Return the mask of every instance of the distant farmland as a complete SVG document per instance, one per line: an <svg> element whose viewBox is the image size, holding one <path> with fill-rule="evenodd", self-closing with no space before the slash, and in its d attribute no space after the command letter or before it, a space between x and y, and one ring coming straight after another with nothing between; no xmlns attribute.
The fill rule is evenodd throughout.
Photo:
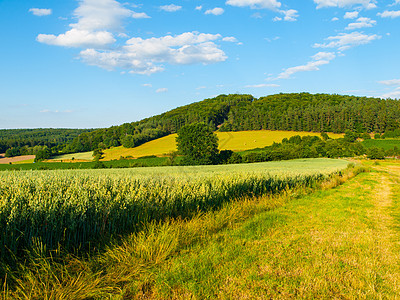
<svg viewBox="0 0 400 300"><path fill-rule="evenodd" d="M217 132L219 140L219 146L220 150L225 150L242 151L257 148L261 148L272 145L275 142L280 142L285 138L289 138L296 135L305 136L309 135L314 136L319 136L321 133L309 132L281 131L272 131L262 130L260 131L249 131L227 132ZM155 155L156 156L161 156L173 151L176 151L176 144L175 139L178 134L172 134L149 142L134 148L125 148L121 146L105 150L103 160L119 159L121 156L126 157L130 156L135 158L139 157ZM329 133L328 135L332 138L338 138L343 137L343 134L337 134Z"/></svg>

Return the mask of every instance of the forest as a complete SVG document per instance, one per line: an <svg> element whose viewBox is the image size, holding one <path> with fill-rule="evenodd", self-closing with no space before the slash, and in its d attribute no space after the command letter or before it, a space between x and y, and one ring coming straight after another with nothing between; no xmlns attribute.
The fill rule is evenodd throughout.
<svg viewBox="0 0 400 300"><path fill-rule="evenodd" d="M185 125L200 122L208 124L212 130L227 131L258 130L282 130L343 133L347 130L360 134L372 132L392 137L399 136L400 122L400 102L397 100L328 94L293 93L287 94L282 93L257 99L250 95L241 95L237 94L223 95L186 105L158 115L138 121L96 130L60 129L14 130L0 130L0 152L4 152L8 149L15 148L11 153L31 154L33 147L38 145L47 146L51 153L69 153L82 152L113 147L122 145L129 148L138 146L144 143L176 132Z"/></svg>
<svg viewBox="0 0 400 300"><path fill-rule="evenodd" d="M214 130L227 131L256 130L283 130L343 133L348 130L358 133L369 133L374 132L382 134L386 132L393 132L400 127L400 102L396 100L339 95L299 93L297 94L278 94L257 99L250 95L223 95L184 106L156 116L135 122L98 130L82 134L68 145L67 152L77 152L93 150L97 148L103 149L115 146L135 147L151 140L176 132L185 125L200 122L207 124Z"/></svg>

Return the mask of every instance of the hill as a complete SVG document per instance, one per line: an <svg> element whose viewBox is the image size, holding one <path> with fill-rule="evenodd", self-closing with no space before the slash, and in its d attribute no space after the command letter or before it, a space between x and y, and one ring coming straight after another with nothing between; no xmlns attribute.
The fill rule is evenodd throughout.
<svg viewBox="0 0 400 300"><path fill-rule="evenodd" d="M271 145L274 143L280 143L285 138L289 138L296 135L303 136L311 135L312 136L319 136L319 133L284 131L272 131L262 130L260 131L250 131L228 132L216 132L219 139L219 149L223 150L242 151L257 148L263 148ZM104 151L104 160L118 159L121 157L127 157L131 156L135 158L140 157L153 155L158 156L164 155L177 150L175 140L178 134L173 134L154 140L133 148L126 148L122 146L110 148ZM341 134L329 134L330 137L337 138L344 136Z"/></svg>
<svg viewBox="0 0 400 300"><path fill-rule="evenodd" d="M348 130L363 133L392 131L400 128L400 102L396 100L350 96L324 94L294 93L292 94L278 94L257 99L250 95L224 95L179 107L168 112L139 121L81 134L64 151L69 152L83 152L100 148L104 149L123 145L128 148L136 147L152 140L175 133L184 125L196 122L203 122L210 125L212 129L221 131L272 130L319 132L324 131L329 132L342 133Z"/></svg>
<svg viewBox="0 0 400 300"><path fill-rule="evenodd" d="M19 150L19 154L32 154L32 149L28 149L37 146L46 146L50 148L56 147L59 151L62 147L71 142L83 133L93 131L93 129L65 129L43 128L39 128L37 129L4 129L0 130L0 153L5 153L8 149L15 148Z"/></svg>

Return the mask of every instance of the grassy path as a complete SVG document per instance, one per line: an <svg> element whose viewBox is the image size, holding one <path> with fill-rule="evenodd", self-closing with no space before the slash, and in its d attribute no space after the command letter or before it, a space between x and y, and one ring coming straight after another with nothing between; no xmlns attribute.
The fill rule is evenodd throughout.
<svg viewBox="0 0 400 300"><path fill-rule="evenodd" d="M295 200L278 209L262 213L249 220L232 230L227 230L175 257L152 271L153 285L146 295L151 298L201 299L208 298L233 299L298 298L318 298L341 299L362 298L375 299L400 297L400 270L399 193L398 182L400 169L390 168L388 172L381 171L361 174L338 188L319 192Z"/></svg>

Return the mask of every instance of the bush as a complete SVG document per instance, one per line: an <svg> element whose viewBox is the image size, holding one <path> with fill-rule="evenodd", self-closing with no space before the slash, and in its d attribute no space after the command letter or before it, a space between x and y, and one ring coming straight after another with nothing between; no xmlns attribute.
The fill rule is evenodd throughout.
<svg viewBox="0 0 400 300"><path fill-rule="evenodd" d="M384 149L376 147L373 147L368 150L367 158L368 157L370 159L384 159L385 155Z"/></svg>

